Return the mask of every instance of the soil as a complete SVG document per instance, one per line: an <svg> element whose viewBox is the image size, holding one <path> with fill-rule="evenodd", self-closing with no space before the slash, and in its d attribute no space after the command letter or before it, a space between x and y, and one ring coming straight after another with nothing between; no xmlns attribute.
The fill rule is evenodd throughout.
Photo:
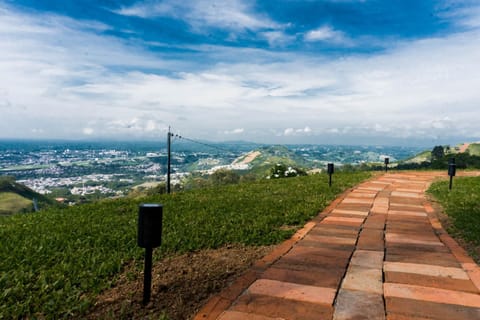
<svg viewBox="0 0 480 320"><path fill-rule="evenodd" d="M143 293L143 272L133 265L127 266L114 287L102 293L98 298L93 308L87 315L87 319L169 319L174 320L191 319L207 301L212 296L218 293L235 279L242 274L256 261L272 250L272 246L256 247L251 247L236 245L214 250L210 249L167 258L154 263L152 274L151 302L144 307L142 303Z"/></svg>

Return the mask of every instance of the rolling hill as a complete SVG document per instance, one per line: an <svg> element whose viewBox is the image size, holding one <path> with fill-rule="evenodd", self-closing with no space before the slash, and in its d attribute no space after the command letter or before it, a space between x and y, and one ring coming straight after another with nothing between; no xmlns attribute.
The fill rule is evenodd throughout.
<svg viewBox="0 0 480 320"><path fill-rule="evenodd" d="M14 178L7 176L2 176L0 179L0 215L8 215L23 212L31 212L35 210L34 205L34 198L37 203L37 208L43 208L48 206L55 205L54 201L38 193L23 185L16 182Z"/></svg>

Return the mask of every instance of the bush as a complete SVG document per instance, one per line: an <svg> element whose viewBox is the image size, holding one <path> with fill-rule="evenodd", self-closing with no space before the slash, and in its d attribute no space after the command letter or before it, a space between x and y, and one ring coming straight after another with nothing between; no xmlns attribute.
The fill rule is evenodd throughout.
<svg viewBox="0 0 480 320"><path fill-rule="evenodd" d="M270 169L270 172L267 178L271 179L286 178L291 177L304 176L308 174L302 169L295 167L288 166L284 164L279 163Z"/></svg>

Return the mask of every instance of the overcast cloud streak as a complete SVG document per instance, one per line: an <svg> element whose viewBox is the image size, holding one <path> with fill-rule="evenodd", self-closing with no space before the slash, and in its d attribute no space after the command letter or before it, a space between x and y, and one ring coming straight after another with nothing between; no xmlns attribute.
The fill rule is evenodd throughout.
<svg viewBox="0 0 480 320"><path fill-rule="evenodd" d="M479 120L480 82L480 28L473 21L480 18L480 7L468 3L448 11L436 11L439 20L450 21L451 28L431 31L429 35L389 34L373 33L366 28L352 29L345 20L304 18L285 12L264 11L261 1L140 1L138 3L98 9L93 4L91 10L104 10L105 19L55 12L42 7L30 8L0 2L0 138L121 139L161 139L169 125L181 129L183 135L212 140L246 140L275 143L358 143L415 144L452 143L480 138ZM328 2L348 8L363 9L360 2ZM173 30L150 30L152 24L166 25L164 20L168 18ZM293 10L289 1L279 1L279 8ZM381 48L374 51L365 39L382 44ZM163 38L163 32L169 37L182 34L182 39Z"/></svg>

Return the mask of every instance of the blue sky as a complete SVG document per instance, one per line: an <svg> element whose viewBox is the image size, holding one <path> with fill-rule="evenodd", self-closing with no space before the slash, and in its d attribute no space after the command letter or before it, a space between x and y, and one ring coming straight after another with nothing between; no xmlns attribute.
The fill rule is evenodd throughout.
<svg viewBox="0 0 480 320"><path fill-rule="evenodd" d="M183 136L217 141L246 140L267 143L373 144L430 145L480 140L480 89L480 2L472 0L445 1L415 0L279 0L275 1L227 0L72 1L0 0L0 138L115 139L164 139L168 125Z"/></svg>

